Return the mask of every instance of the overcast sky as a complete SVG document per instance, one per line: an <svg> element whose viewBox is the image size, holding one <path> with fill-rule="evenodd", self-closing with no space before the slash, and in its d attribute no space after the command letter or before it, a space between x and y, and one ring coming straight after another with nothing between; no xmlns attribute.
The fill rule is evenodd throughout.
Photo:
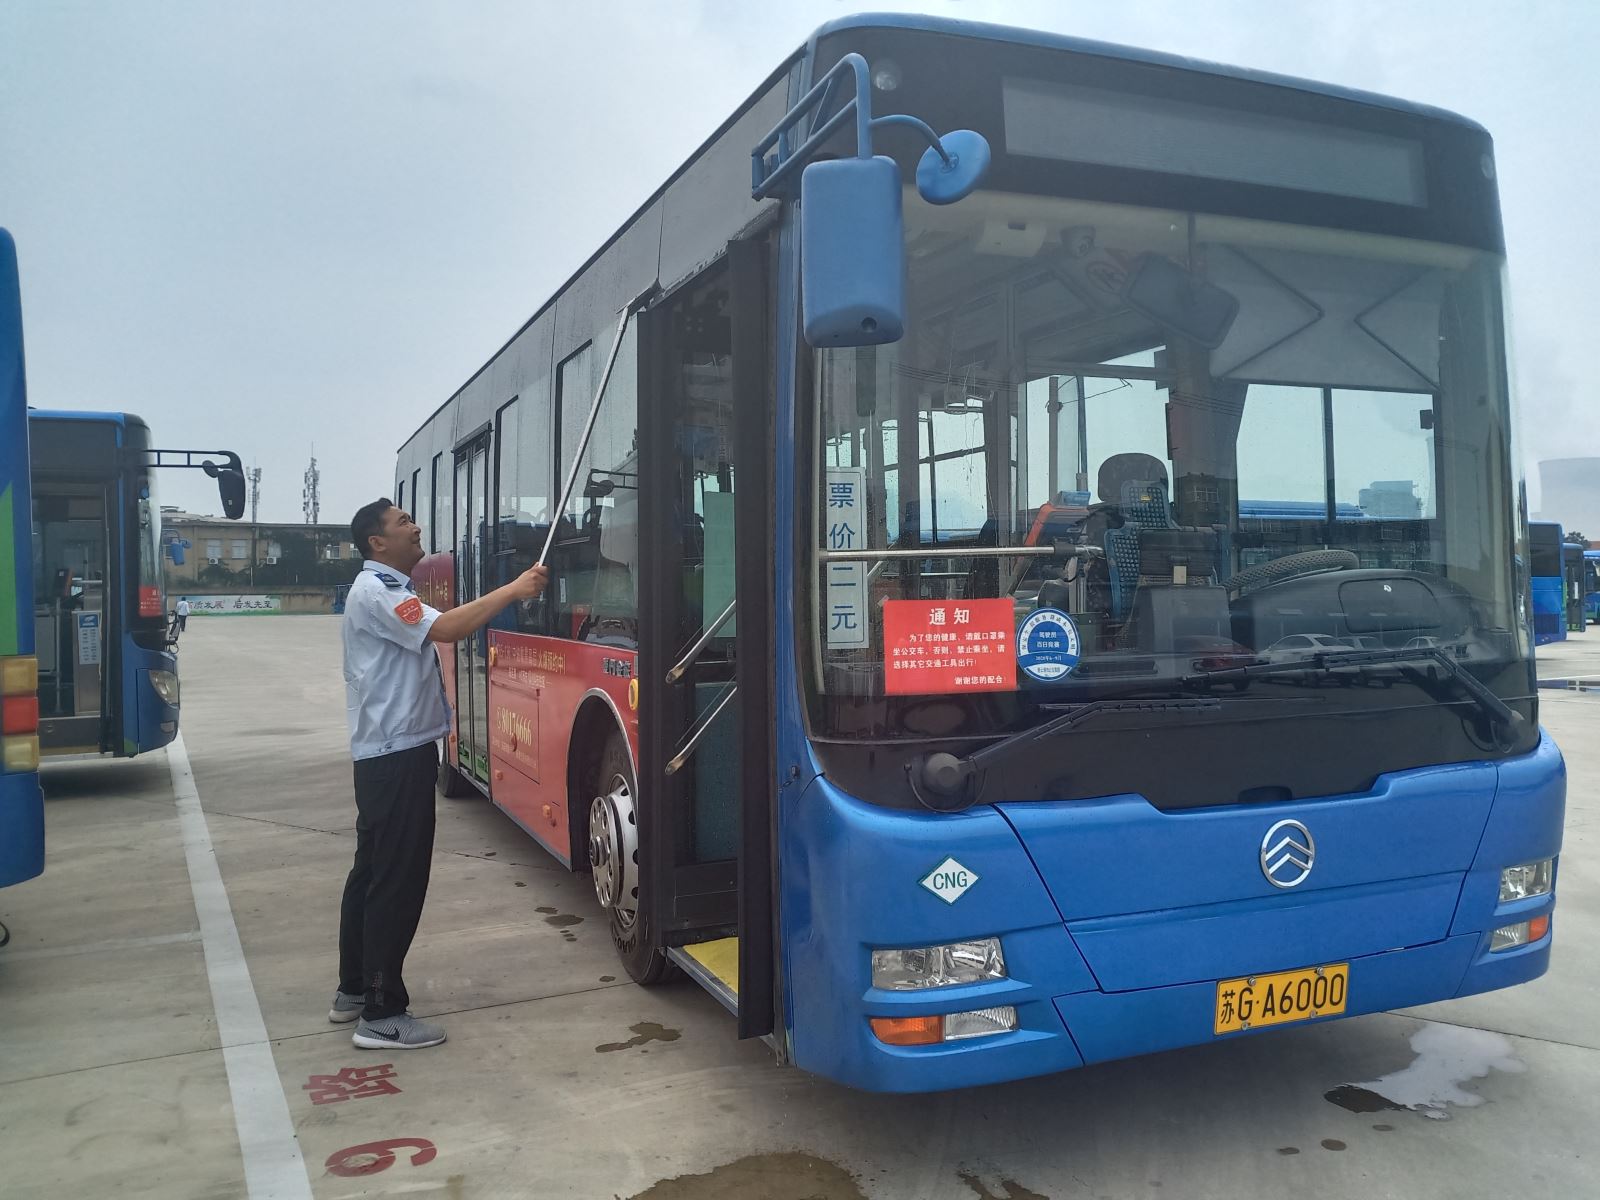
<svg viewBox="0 0 1600 1200"><path fill-rule="evenodd" d="M860 7L897 7L1067 32L1376 90L1460 111L1495 134L1512 277L1522 444L1529 473L1540 458L1600 453L1600 416L1588 361L1600 331L1600 160L1595 123L1600 111L1600 3L1474 0L1149 0L978 0L848 5L823 1L638 3L214 3L0 0L0 221L18 240L31 403L43 407L132 410L148 419L163 445L233 448L262 468L262 519L300 520L301 480L314 446L322 473L323 520L340 521L391 483L397 445L509 336L814 26ZM215 491L204 477L167 474L163 501L215 512Z"/></svg>

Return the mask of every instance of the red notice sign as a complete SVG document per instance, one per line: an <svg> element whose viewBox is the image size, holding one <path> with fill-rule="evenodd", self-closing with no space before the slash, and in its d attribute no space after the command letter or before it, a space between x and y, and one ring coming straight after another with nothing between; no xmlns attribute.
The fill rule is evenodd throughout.
<svg viewBox="0 0 1600 1200"><path fill-rule="evenodd" d="M939 694L1014 690L1016 685L1014 604L1009 598L960 601L916 601L890 600L884 603L885 693L889 694Z"/></svg>

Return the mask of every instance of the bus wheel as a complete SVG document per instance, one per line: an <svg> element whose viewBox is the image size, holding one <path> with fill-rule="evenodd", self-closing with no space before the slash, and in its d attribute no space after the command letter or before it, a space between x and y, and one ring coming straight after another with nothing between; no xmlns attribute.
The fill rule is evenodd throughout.
<svg viewBox="0 0 1600 1200"><path fill-rule="evenodd" d="M451 765L446 757L441 753L437 782L437 789L445 798L456 799L468 798L481 794L463 773Z"/></svg>
<svg viewBox="0 0 1600 1200"><path fill-rule="evenodd" d="M590 804L588 850L597 899L608 915L612 940L629 976L639 984L655 984L667 976L670 963L656 945L648 914L640 901L639 872L640 840L636 801L637 791L625 741L619 731L611 731L600 754L594 779L598 789Z"/></svg>

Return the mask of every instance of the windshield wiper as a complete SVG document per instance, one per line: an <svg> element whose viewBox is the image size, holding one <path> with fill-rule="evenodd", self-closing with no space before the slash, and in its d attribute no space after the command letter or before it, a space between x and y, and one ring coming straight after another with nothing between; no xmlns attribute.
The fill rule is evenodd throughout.
<svg viewBox="0 0 1600 1200"><path fill-rule="evenodd" d="M1155 700L1100 700L1074 704L1041 704L1040 709L1061 714L1035 727L1014 733L962 757L944 751L918 756L906 764L908 782L919 803L935 811L953 811L970 806L976 800L976 781L990 764L1017 749L1064 732L1092 718L1108 713L1143 714L1189 711L1209 711L1221 708L1220 701L1212 698L1179 698Z"/></svg>
<svg viewBox="0 0 1600 1200"><path fill-rule="evenodd" d="M1184 685L1208 684L1271 675L1302 673L1313 675L1334 675L1356 667L1359 678L1371 678L1373 673L1360 668L1427 661L1441 667L1450 680L1497 726L1515 736L1526 724L1526 719L1440 647L1415 647L1372 651L1323 651L1293 661L1260 663L1203 672L1183 678Z"/></svg>

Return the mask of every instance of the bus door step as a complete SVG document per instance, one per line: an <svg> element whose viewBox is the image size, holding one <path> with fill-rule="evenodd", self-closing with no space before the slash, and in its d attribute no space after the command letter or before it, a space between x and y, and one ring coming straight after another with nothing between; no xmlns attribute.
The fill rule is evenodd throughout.
<svg viewBox="0 0 1600 1200"><path fill-rule="evenodd" d="M667 949L667 956L731 1012L738 1015L738 937L731 937Z"/></svg>

